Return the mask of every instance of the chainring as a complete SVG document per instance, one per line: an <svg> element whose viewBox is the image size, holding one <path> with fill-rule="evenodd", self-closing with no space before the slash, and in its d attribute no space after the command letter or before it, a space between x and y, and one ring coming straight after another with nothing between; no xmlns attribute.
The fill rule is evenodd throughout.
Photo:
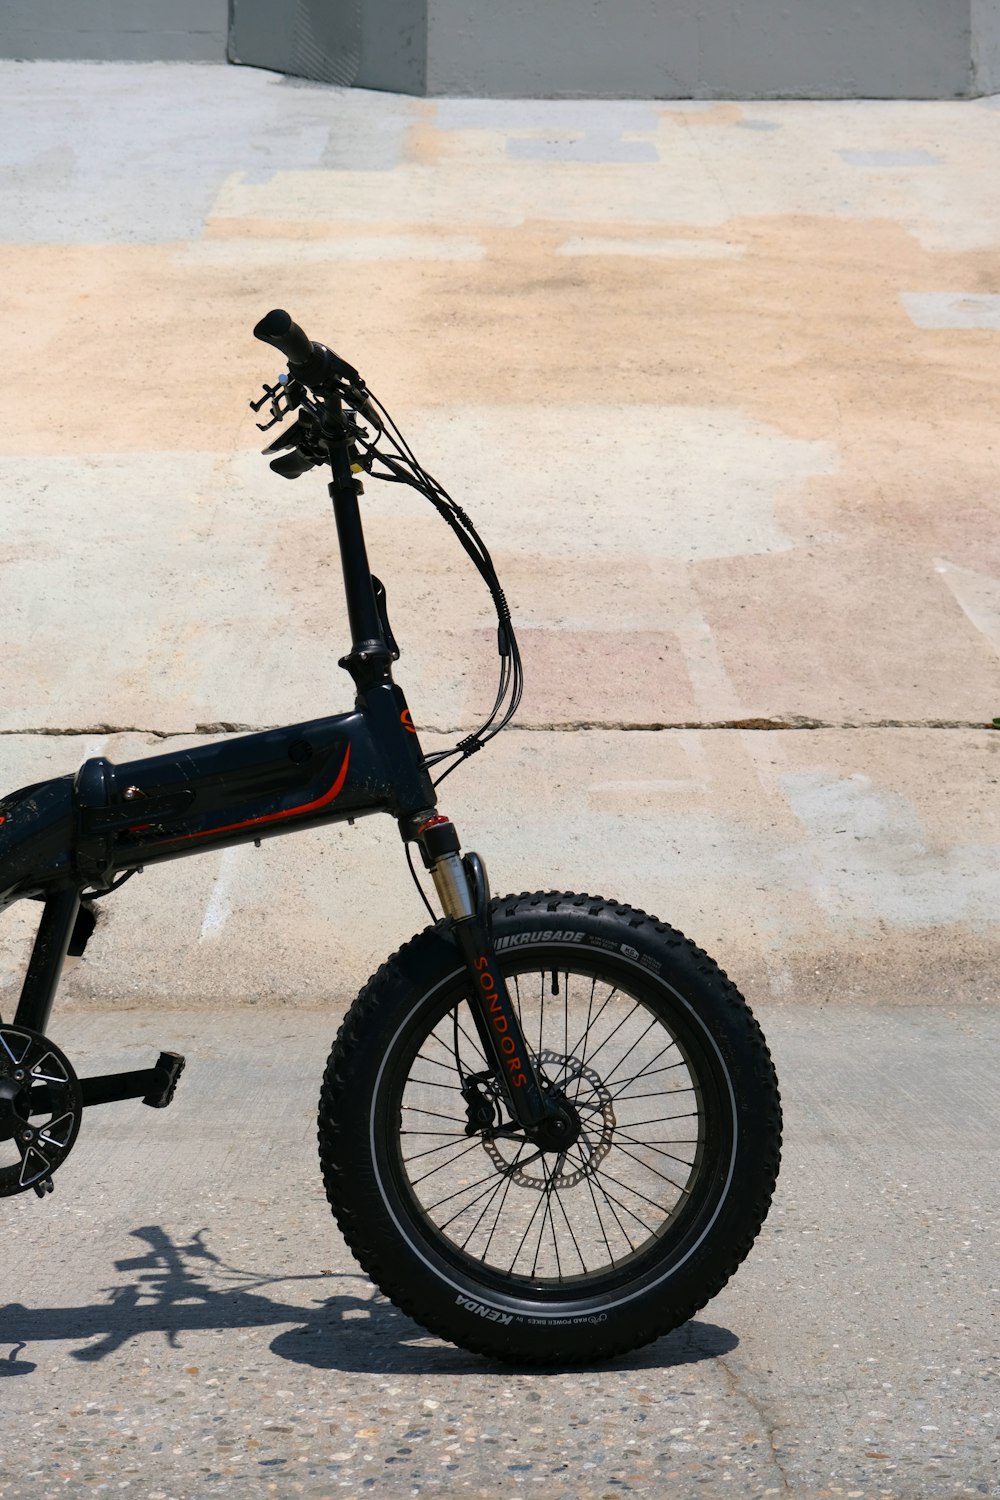
<svg viewBox="0 0 1000 1500"><path fill-rule="evenodd" d="M83 1107L80 1082L68 1059L50 1039L26 1026L0 1023L0 1196L11 1196L31 1188L40 1196L51 1190L52 1173L64 1162L77 1138Z"/></svg>

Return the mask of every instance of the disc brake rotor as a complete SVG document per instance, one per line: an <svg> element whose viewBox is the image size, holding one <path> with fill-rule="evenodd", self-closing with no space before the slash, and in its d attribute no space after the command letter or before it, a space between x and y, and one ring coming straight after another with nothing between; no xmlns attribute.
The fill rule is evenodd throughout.
<svg viewBox="0 0 1000 1500"><path fill-rule="evenodd" d="M10 1196L33 1187L40 1196L51 1189L51 1174L63 1163L77 1138L82 1110L82 1095L79 1081L68 1059L52 1041L28 1027L0 1024L0 1196Z"/></svg>
<svg viewBox="0 0 1000 1500"><path fill-rule="evenodd" d="M525 1147L523 1142L500 1136L483 1136L483 1146L497 1170L518 1185L538 1191L564 1190L575 1186L594 1173L611 1148L616 1121L611 1094L598 1074L574 1057L549 1050L536 1054L536 1062L546 1081L563 1091L580 1116L581 1128L579 1137L571 1149L555 1158L553 1167L548 1165L547 1156ZM500 1148L506 1144L507 1154Z"/></svg>

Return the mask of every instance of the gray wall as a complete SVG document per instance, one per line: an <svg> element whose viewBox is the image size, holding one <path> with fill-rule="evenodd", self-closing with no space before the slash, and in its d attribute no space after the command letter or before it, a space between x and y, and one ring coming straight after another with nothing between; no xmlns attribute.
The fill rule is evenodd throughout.
<svg viewBox="0 0 1000 1500"><path fill-rule="evenodd" d="M427 93L428 0L363 0L363 22L360 66L355 85L418 94Z"/></svg>
<svg viewBox="0 0 1000 1500"><path fill-rule="evenodd" d="M147 60L225 61L228 0L0 0L0 56L29 59Z"/></svg>
<svg viewBox="0 0 1000 1500"><path fill-rule="evenodd" d="M812 96L817 97L949 97L970 91L970 0L697 0L582 0L428 0L428 94L575 95L642 97Z"/></svg>
<svg viewBox="0 0 1000 1500"><path fill-rule="evenodd" d="M257 66L342 86L353 85L359 69L361 44L362 0L284 0L232 0L230 11L229 58L234 62Z"/></svg>
<svg viewBox="0 0 1000 1500"><path fill-rule="evenodd" d="M230 57L330 81L420 94L531 97L864 97L947 98L1000 88L1000 0L285 0L287 23L277 30L272 0L234 0ZM322 66L305 61L313 33L339 30L334 52Z"/></svg>
<svg viewBox="0 0 1000 1500"><path fill-rule="evenodd" d="M229 58L234 62L269 68L325 82L417 94L426 93L427 59L427 0L230 0ZM275 24L280 14L284 24Z"/></svg>
<svg viewBox="0 0 1000 1500"><path fill-rule="evenodd" d="M1000 0L972 0L972 46L973 92L980 94L990 94L1000 92Z"/></svg>
<svg viewBox="0 0 1000 1500"><path fill-rule="evenodd" d="M223 61L237 61L333 83L433 95L636 97L948 97L1000 91L1000 0L0 0L0 57Z"/></svg>

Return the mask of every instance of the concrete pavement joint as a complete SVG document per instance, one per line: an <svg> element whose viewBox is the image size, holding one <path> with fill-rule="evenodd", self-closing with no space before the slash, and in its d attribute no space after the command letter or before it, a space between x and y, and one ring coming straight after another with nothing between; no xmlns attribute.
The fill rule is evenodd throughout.
<svg viewBox="0 0 1000 1500"><path fill-rule="evenodd" d="M782 1465L775 1436L776 1430L775 1425L767 1414L764 1403L760 1398L742 1388L739 1377L729 1364L724 1354L717 1355L717 1365L721 1369L733 1395L745 1401L755 1414L767 1439L773 1464L780 1478L785 1494L792 1494L792 1487Z"/></svg>
<svg viewBox="0 0 1000 1500"><path fill-rule="evenodd" d="M752 731L771 732L869 730L983 730L997 727L989 720L938 719L822 720L801 716L784 718L756 717L713 720L632 721L600 720L549 721L511 726L508 733L557 733L618 731L622 732L705 731ZM253 724L230 721L197 724L194 729L157 729L133 725L100 724L77 727L36 727L0 729L0 737L71 737L133 734L162 739L234 733L261 733L287 726L275 724ZM475 726L469 724L445 726L422 724L421 732L446 736L470 734Z"/></svg>

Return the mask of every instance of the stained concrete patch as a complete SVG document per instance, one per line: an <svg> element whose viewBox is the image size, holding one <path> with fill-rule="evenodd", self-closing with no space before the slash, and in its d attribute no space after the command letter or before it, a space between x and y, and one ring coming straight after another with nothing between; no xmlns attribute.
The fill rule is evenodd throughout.
<svg viewBox="0 0 1000 1500"><path fill-rule="evenodd" d="M730 217L720 187L699 168L697 149L690 142L679 149L692 171L672 170L652 192L648 174L653 163L590 163L586 172L567 177L560 161L514 162L503 157L486 171L471 174L458 162L446 161L437 167L413 161L387 173L284 171L262 185L252 182L244 172L232 173L220 189L212 211L216 217L278 218L371 224L383 221L391 203L393 215L407 223L447 226L518 226L528 221L615 221L641 225L719 225Z"/></svg>
<svg viewBox="0 0 1000 1500"><path fill-rule="evenodd" d="M86 96L78 98L79 65L56 63L19 64L0 60L0 130L3 140L0 186L4 207L0 236L7 242L35 243L156 242L197 236L236 153L242 160L248 181L266 181L280 168L321 164L344 106L337 94L288 96L279 90L273 75L240 73L226 68L107 63L88 69ZM69 135L65 116L53 103L74 98Z"/></svg>
<svg viewBox="0 0 1000 1500"><path fill-rule="evenodd" d="M921 929L930 922L965 923L986 930L994 924L1000 907L1000 867L995 844L978 843L957 847L933 847L911 800L879 788L862 772L842 779L811 771L780 778L792 808L809 831L813 869L809 883L814 896L831 921L858 931L885 921L895 927Z"/></svg>
<svg viewBox="0 0 1000 1500"><path fill-rule="evenodd" d="M693 722L700 717L700 701L668 606L646 630L613 628L594 630L549 625L517 631L527 681L520 717L524 723L557 724L593 723L595 713L606 723L664 720ZM489 678L469 676L460 719L472 723L485 707L483 690ZM482 633L483 648L489 645L494 632ZM461 637L452 642L452 656L461 650ZM599 598L591 602L599 609Z"/></svg>
<svg viewBox="0 0 1000 1500"><path fill-rule="evenodd" d="M837 153L847 165L875 168L888 168L922 166L942 166L941 158L936 156L922 148L912 149L859 150L843 149Z"/></svg>
<svg viewBox="0 0 1000 1500"><path fill-rule="evenodd" d="M1000 657L1000 578L939 560L935 564L935 569L954 597L969 620ZM1000 715L1000 704L996 710Z"/></svg>
<svg viewBox="0 0 1000 1500"><path fill-rule="evenodd" d="M838 457L831 445L792 440L731 410L608 404L561 406L558 434L552 435L543 409L457 406L444 414L429 408L415 416L426 452L439 452L442 472L462 472L466 491L494 500L517 541L509 551L542 551L549 556L588 555L598 549L607 557L635 555L691 561L789 551L794 541L776 520L775 503L779 494L812 477L836 472Z"/></svg>
<svg viewBox="0 0 1000 1500"><path fill-rule="evenodd" d="M274 588L269 553L301 506L258 458L258 487L252 481L253 464L240 473L228 456L150 453L36 461L28 468L14 460L0 460L0 496L3 504L4 654L8 680L16 674L20 689L0 706L0 727L10 730L57 723L61 729L107 723L180 730L220 719L262 724L306 720L321 711L337 644L347 640L335 552L335 536L321 500L314 510L318 531L311 544L328 567L329 640L321 660L293 600ZM294 657L301 663L294 674L286 668ZM319 668L310 684L309 659ZM341 695L349 707L346 681Z"/></svg>
<svg viewBox="0 0 1000 1500"><path fill-rule="evenodd" d="M471 261L482 259L486 252L482 240L468 236L387 234L350 236L334 239L315 239L296 242L288 238L241 240L223 238L192 241L178 253L177 260L186 265L217 268L276 267L314 265L342 261L368 262Z"/></svg>
<svg viewBox="0 0 1000 1500"><path fill-rule="evenodd" d="M500 131L520 135L526 132L559 131L565 133L593 131L609 138L621 138L623 133L656 133L660 113L654 104L639 101L619 100L522 100L443 98L435 103L434 120L437 127L447 131Z"/></svg>
<svg viewBox="0 0 1000 1500"><path fill-rule="evenodd" d="M865 542L845 539L752 558L705 561L692 570L692 583L713 629L717 649L749 716L761 702L781 703L781 714L850 723L935 721L986 724L1000 704L1000 665L995 651L959 609L921 554L871 537ZM781 624L775 615L780 600Z"/></svg>
<svg viewBox="0 0 1000 1500"><path fill-rule="evenodd" d="M744 254L745 247L725 240L708 238L684 238L661 239L645 237L626 238L577 236L558 245L556 254L571 256L629 256L676 259L731 259Z"/></svg>
<svg viewBox="0 0 1000 1500"><path fill-rule="evenodd" d="M945 330L977 329L1000 330L1000 293L926 293L904 292L899 295L904 306L915 326L930 330L940 329Z"/></svg>
<svg viewBox="0 0 1000 1500"><path fill-rule="evenodd" d="M329 120L328 137L318 165L325 169L387 171L397 166L405 157L408 137L416 121L421 118L421 106L417 101L392 94L373 95L368 90L327 88L316 107L322 109Z"/></svg>
<svg viewBox="0 0 1000 1500"><path fill-rule="evenodd" d="M512 160L535 161L559 161L589 163L616 163L655 162L659 159L656 148L651 142L637 141L589 134L578 138L551 136L539 138L512 138L507 141L506 154Z"/></svg>

